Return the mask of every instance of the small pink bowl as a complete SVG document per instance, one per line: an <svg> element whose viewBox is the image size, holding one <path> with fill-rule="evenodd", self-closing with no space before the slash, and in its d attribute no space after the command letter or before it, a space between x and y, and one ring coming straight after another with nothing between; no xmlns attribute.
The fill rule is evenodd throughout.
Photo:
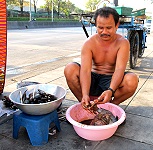
<svg viewBox="0 0 153 150"><path fill-rule="evenodd" d="M98 141L107 139L111 137L116 131L119 125L125 120L126 116L126 115L123 109L118 106L111 103L99 104L98 106L99 108L103 108L112 112L115 117L118 116L118 121L115 122L111 124L107 125L100 126L86 125L79 122L81 122L85 120L92 119L93 119L95 115L90 113L84 109L82 107L80 103L73 105L67 109L66 113L66 117L68 121L72 124L74 129L79 136L85 139L94 141Z"/></svg>

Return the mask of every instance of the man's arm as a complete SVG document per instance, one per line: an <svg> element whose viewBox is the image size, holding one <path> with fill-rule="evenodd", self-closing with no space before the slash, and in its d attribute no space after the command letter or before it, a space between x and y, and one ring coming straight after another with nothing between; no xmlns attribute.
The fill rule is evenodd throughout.
<svg viewBox="0 0 153 150"><path fill-rule="evenodd" d="M117 89L121 83L123 79L125 70L127 65L127 63L129 59L130 45L128 40L124 39L123 38L120 42L120 46L118 51L116 60L115 71L114 71L110 85L110 87L113 91L117 90ZM101 103L105 103L110 101L111 99L112 93L114 93L110 90L107 90L103 92L99 98L101 98L99 99L104 101Z"/></svg>
<svg viewBox="0 0 153 150"><path fill-rule="evenodd" d="M89 44L90 46L90 42L87 40L83 46L81 52L81 65L80 78L80 82L82 90L82 103L86 103L84 104L88 105L90 100L89 98L89 94L91 82L91 75L92 59L92 54Z"/></svg>
<svg viewBox="0 0 153 150"><path fill-rule="evenodd" d="M113 74L111 82L110 87L111 88L114 90L116 90L119 86L121 83L124 76L124 73L126 69L127 63L129 59L130 45L128 40L124 39L125 40L121 41L121 44L117 54L117 56L115 70L114 74Z"/></svg>

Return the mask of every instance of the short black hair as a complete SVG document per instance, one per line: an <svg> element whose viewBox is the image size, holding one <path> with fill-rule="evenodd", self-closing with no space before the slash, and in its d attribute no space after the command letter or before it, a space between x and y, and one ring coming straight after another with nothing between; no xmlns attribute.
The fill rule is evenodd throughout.
<svg viewBox="0 0 153 150"><path fill-rule="evenodd" d="M119 15L115 9L110 7L103 7L98 9L97 9L94 16L95 24L96 26L97 17L100 16L106 18L108 18L110 14L113 16L115 23L116 26L119 21Z"/></svg>

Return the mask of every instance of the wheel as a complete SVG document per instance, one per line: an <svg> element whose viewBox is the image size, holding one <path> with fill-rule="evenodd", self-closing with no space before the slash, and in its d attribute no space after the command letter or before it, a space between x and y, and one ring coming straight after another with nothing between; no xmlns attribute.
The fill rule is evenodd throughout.
<svg viewBox="0 0 153 150"><path fill-rule="evenodd" d="M139 52L138 57L141 58L144 53L145 49L145 41L143 39L141 44L140 42L139 48Z"/></svg>
<svg viewBox="0 0 153 150"><path fill-rule="evenodd" d="M130 68L133 68L131 69L135 68L135 67L137 63L138 56L139 52L139 35L137 31L132 31L129 37L130 47L130 57L129 62Z"/></svg>

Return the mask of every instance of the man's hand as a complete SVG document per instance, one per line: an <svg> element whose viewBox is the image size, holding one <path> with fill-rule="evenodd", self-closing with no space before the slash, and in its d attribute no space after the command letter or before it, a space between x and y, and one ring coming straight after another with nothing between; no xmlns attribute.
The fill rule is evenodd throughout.
<svg viewBox="0 0 153 150"><path fill-rule="evenodd" d="M98 102L103 104L111 101L112 97L112 92L109 90L104 91L98 98L99 100L100 101Z"/></svg>
<svg viewBox="0 0 153 150"><path fill-rule="evenodd" d="M87 94L86 96L83 96L81 103L81 104L84 108L90 106L91 105L90 102L90 98Z"/></svg>

